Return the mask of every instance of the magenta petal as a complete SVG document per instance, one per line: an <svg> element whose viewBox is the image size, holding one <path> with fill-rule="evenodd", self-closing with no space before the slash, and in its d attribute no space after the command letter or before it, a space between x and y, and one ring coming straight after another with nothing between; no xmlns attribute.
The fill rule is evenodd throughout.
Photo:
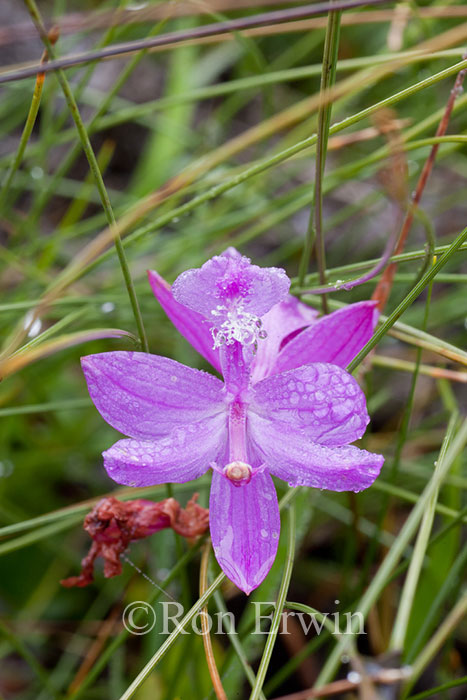
<svg viewBox="0 0 467 700"><path fill-rule="evenodd" d="M329 362L345 368L372 336L378 317L376 302L366 301L350 305L321 318L310 327L300 333L284 346L279 355L273 372L278 372L292 369L303 365L318 362Z"/></svg>
<svg viewBox="0 0 467 700"><path fill-rule="evenodd" d="M362 450L354 446L328 447L314 443L302 432L295 432L285 423L273 422L251 413L249 424L250 436L254 443L257 452L263 459L271 473L287 482L292 486L302 485L335 491L351 491L358 492L369 487L377 477L384 461L383 456Z"/></svg>
<svg viewBox="0 0 467 700"><path fill-rule="evenodd" d="M166 435L177 425L195 422L224 410L223 393L223 383L212 375L185 366L171 359L140 352L116 351L82 357L81 362L88 386L89 393L96 407L106 422L119 431L134 438L143 439Z"/></svg>
<svg viewBox="0 0 467 700"><path fill-rule="evenodd" d="M103 453L105 467L110 477L118 483L134 487L148 486L170 482L182 483L196 479L206 472L210 465L225 448L227 429L227 419L223 414L215 417L174 428L170 435L153 441L126 439L120 440Z"/></svg>
<svg viewBox="0 0 467 700"><path fill-rule="evenodd" d="M272 421L279 421L287 425L290 431L304 430L308 439L321 444L331 446L345 445L358 439L362 436L369 421L364 394L355 379L346 371L335 365L320 363L316 363L268 377L255 385L250 407L252 411Z"/></svg>
<svg viewBox="0 0 467 700"><path fill-rule="evenodd" d="M174 298L183 305L197 312L214 324L216 321L221 323L234 304L237 310L241 304L242 312L260 318L276 304L286 297L290 286L290 281L284 270L277 268L261 268L251 264L247 257L233 255L229 248L228 255L215 256L198 269L187 270L176 279L172 287Z"/></svg>
<svg viewBox="0 0 467 700"><path fill-rule="evenodd" d="M198 313L189 309L175 300L173 296L171 286L156 272L149 269L148 274L149 281L153 292L169 319L177 329L185 338L216 370L220 371L219 350L214 348L214 343L210 327L206 320Z"/></svg>
<svg viewBox="0 0 467 700"><path fill-rule="evenodd" d="M213 476L210 499L210 529L215 555L226 576L247 594L260 585L269 571L276 557L280 528L280 518L275 487L269 474L262 472L255 473L250 482L241 486L234 486L227 478L215 471Z"/></svg>
<svg viewBox="0 0 467 700"><path fill-rule="evenodd" d="M221 346L220 351L221 370L224 380L226 392L230 397L239 396L247 390L250 378L250 367L253 356L251 347L246 347L235 341L231 344Z"/></svg>
<svg viewBox="0 0 467 700"><path fill-rule="evenodd" d="M300 301L295 297L288 295L286 299L272 308L262 319L262 326L267 334L267 338L258 340L257 353L253 363L252 376L252 382L254 383L271 374L282 345L287 343L289 338L293 337L293 334L315 322L318 312Z"/></svg>

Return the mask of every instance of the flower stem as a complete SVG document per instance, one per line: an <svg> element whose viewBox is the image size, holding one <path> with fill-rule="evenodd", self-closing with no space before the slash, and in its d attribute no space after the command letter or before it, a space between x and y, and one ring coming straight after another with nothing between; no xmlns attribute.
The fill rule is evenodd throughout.
<svg viewBox="0 0 467 700"><path fill-rule="evenodd" d="M69 83L63 70L57 70L57 77L76 127L85 154L91 171L94 177L109 227L113 230L116 223L108 194L86 129ZM141 346L144 351L148 353L148 345L146 335L139 305L120 236L118 232L114 231L113 239L129 296L138 331ZM45 46L50 59L55 59L55 54L52 44L48 37L43 21L35 0L24 0L32 19Z"/></svg>
<svg viewBox="0 0 467 700"><path fill-rule="evenodd" d="M225 602L219 591L214 594L214 601L221 615L222 623L229 637L229 640L236 653L245 674L252 688L253 688L256 681L256 676L249 662L247 654L243 648L233 625L230 620ZM259 700L266 700L264 695L262 692Z"/></svg>
<svg viewBox="0 0 467 700"><path fill-rule="evenodd" d="M207 605L200 612L203 643L209 672L217 700L227 700L226 694L223 688L219 673L214 656L212 647L211 638L209 632L209 622ZM200 597L203 597L208 587L208 569L209 557L211 549L211 544L209 538L205 543L201 560L200 572L199 589Z"/></svg>
<svg viewBox="0 0 467 700"><path fill-rule="evenodd" d="M295 507L293 503L288 507L288 519L289 523L288 535L287 558L271 624L263 654L258 671L255 684L249 700L258 700L260 697L273 650L280 625L282 614L286 599L292 573L294 560L296 527L295 520Z"/></svg>

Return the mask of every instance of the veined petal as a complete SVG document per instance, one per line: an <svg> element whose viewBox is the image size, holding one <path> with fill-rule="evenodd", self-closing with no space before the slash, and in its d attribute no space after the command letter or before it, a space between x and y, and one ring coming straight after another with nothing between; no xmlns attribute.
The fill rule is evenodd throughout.
<svg viewBox="0 0 467 700"><path fill-rule="evenodd" d="M256 472L249 483L239 486L234 485L223 475L214 470L212 482L210 500L210 529L215 554L219 564L227 576L231 580L242 590L248 594L262 582L273 564L277 551L280 528L280 519L277 498L274 485L270 476L264 472Z"/></svg>
<svg viewBox="0 0 467 700"><path fill-rule="evenodd" d="M206 472L211 462L215 460L219 453L224 451L227 438L227 424L225 415L219 415L201 421L175 427L168 436L151 441L145 440L124 439L119 441L103 453L105 467L110 477L118 483L134 487L146 486L171 482L182 483L196 479Z"/></svg>
<svg viewBox="0 0 467 700"><path fill-rule="evenodd" d="M254 443L256 452L260 454L272 474L286 481L292 486L302 485L335 491L351 491L358 492L369 487L377 477L384 461L383 456L365 451L354 446L329 447L312 442L303 432L293 432L286 423L273 422L252 413L249 425L250 438Z"/></svg>
<svg viewBox="0 0 467 700"><path fill-rule="evenodd" d="M246 347L235 340L232 344L221 346L219 354L220 358L222 375L225 383L226 392L231 395L240 395L247 390L250 378L250 368L253 357L250 347Z"/></svg>
<svg viewBox="0 0 467 700"><path fill-rule="evenodd" d="M265 339L259 339L257 346L257 352L252 367L252 382L254 383L268 376L272 373L278 355L281 348L294 337L297 332L315 322L318 312L300 301L295 297L288 295L286 299L273 307L269 312L262 317L262 326L267 335Z"/></svg>
<svg viewBox="0 0 467 700"><path fill-rule="evenodd" d="M331 446L345 445L358 439L362 436L369 421L364 394L355 379L346 371L335 365L320 363L314 363L268 377L255 385L250 404L250 410L272 421L279 421L288 425L288 431L304 430L308 438L320 444Z"/></svg>
<svg viewBox="0 0 467 700"><path fill-rule="evenodd" d="M289 370L303 365L318 362L328 362L345 368L372 336L378 317L376 302L366 301L350 305L321 318L311 326L300 333L283 347L279 354L274 368L274 372Z"/></svg>
<svg viewBox="0 0 467 700"><path fill-rule="evenodd" d="M141 352L116 351L82 357L81 362L91 398L101 415L112 427L133 438L146 439L166 435L177 425L191 423L224 411L223 384L219 379L207 373L187 367L171 359Z"/></svg>
<svg viewBox="0 0 467 700"><path fill-rule="evenodd" d="M156 272L149 269L148 274L149 281L153 292L168 317L177 329L185 338L216 370L220 371L220 366L219 353L218 349L214 349L214 343L209 324L205 318L195 311L189 309L175 300L173 296L171 286Z"/></svg>

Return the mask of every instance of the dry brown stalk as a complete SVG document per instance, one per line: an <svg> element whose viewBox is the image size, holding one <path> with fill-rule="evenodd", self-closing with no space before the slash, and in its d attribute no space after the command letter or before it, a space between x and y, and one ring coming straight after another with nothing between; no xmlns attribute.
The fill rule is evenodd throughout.
<svg viewBox="0 0 467 700"><path fill-rule="evenodd" d="M203 643L209 672L213 685L217 700L228 700L224 690L214 656L210 634L210 630L207 605L201 611L200 615L202 632ZM210 539L205 544L201 561L199 585L199 594L201 598L204 595L208 587L208 566L211 547Z"/></svg>
<svg viewBox="0 0 467 700"><path fill-rule="evenodd" d="M397 245L394 251L395 256L402 253L412 224L415 213L419 205L428 179L432 171L440 144L438 143L433 145L421 173L408 210L405 216L402 226ZM445 136L454 104L456 99L461 92L464 79L467 72L467 69L463 69L458 74L448 100L445 111L436 131L435 137ZM397 267L397 263L391 263L386 269L371 298L378 302L378 307L382 311L386 305L392 286ZM463 56L466 58L467 54Z"/></svg>

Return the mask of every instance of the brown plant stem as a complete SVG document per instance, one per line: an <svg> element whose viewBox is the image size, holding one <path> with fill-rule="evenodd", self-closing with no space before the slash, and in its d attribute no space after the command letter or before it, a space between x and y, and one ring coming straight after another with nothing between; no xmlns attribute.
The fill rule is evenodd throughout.
<svg viewBox="0 0 467 700"><path fill-rule="evenodd" d="M275 700L308 700L340 694L359 689L364 681L363 676L360 681L356 682L346 679L338 680L316 689L311 688L307 690L301 691L274 699ZM397 683L407 678L407 671L404 669L384 669L374 674L367 674L364 679L377 683L387 685Z"/></svg>
<svg viewBox="0 0 467 700"><path fill-rule="evenodd" d="M403 251L410 229L412 225L414 216L422 197L425 186L433 168L436 157L440 144L436 143L432 147L421 173L407 213L404 219L397 243L394 252L395 256L399 254ZM454 104L456 99L461 92L464 79L467 72L467 69L463 69L458 74L448 100L445 111L442 117L436 132L435 137L445 136ZM371 298L377 301L380 312L384 309L390 293L397 267L397 263L391 263L386 269ZM467 54L464 54L463 59L467 58Z"/></svg>
<svg viewBox="0 0 467 700"><path fill-rule="evenodd" d="M30 324L74 281L81 275L83 270L102 254L117 234L121 236L127 233L132 226L170 197L187 187L199 177L234 155L280 131L290 127L306 118L312 110L317 109L324 96L317 94L303 100L261 123L254 126L223 144L207 157L203 157L193 162L155 191L139 202L117 222L115 226L106 228L80 251L48 288L39 300L30 318ZM463 40L467 35L467 24L450 30L418 45L417 50L421 52L434 52ZM276 164L290 157L304 148L305 142L302 142L264 163L260 162L245 171L241 177L235 178L237 184L246 179L266 168L271 167L273 160ZM27 333L22 319L7 342L0 358L0 376L2 359L6 358L16 350ZM359 74L333 86L326 95L326 99L335 100L342 96L357 83L362 82ZM373 81L408 63L407 57L392 61L389 66L377 67L371 72ZM197 198L218 196L231 187L229 183L225 185L221 184ZM307 140L311 146L315 141L314 136ZM364 110L369 115L372 110Z"/></svg>
<svg viewBox="0 0 467 700"><path fill-rule="evenodd" d="M84 11L66 14L56 21L62 35L68 35L80 32L90 32L111 27L139 24L165 18L171 6L171 0L157 4L130 10L118 9L88 12ZM222 12L251 8L251 0L210 0L209 7L198 6L190 2L176 2L174 17L197 16L211 13L215 11ZM400 12L397 5L393 8L346 13L341 20L342 25L349 26L368 24L392 23ZM407 7L407 21L415 17L421 19L462 19L467 17L467 7L459 6L420 7L414 8ZM9 26L0 27L0 47L29 39L36 35L29 23L20 22ZM288 23L288 31L306 31L326 28L327 17L320 17L312 19ZM279 0L255 0L255 7L279 5L285 4ZM276 33L280 25L276 24L265 27L262 31ZM261 33L254 29L247 31L248 35ZM205 38L206 44L209 38Z"/></svg>
<svg viewBox="0 0 467 700"><path fill-rule="evenodd" d="M388 1L386 0L336 0L332 3L324 2L265 13L253 16L224 21L154 37L122 43L94 50L81 55L71 56L53 60L44 68L47 72L105 58L123 55L137 51L163 46L168 44L183 43L192 39L227 34L255 27L267 26L276 23L289 22L325 13L331 10L337 11L367 5L377 5ZM29 66L0 75L0 83L31 77L38 72L38 66ZM47 35L44 28L42 38Z"/></svg>
<svg viewBox="0 0 467 700"><path fill-rule="evenodd" d="M115 605L111 610L109 616L100 624L99 629L95 638L86 652L84 658L68 688L68 693L71 694L78 689L102 651L109 638L112 634L116 623L121 613L120 605Z"/></svg>
<svg viewBox="0 0 467 700"><path fill-rule="evenodd" d="M207 605L200 612L203 643L209 672L217 700L228 700L222 685L221 679L218 671L213 652L211 640ZM200 598L204 595L208 587L208 569L209 557L211 549L211 545L210 540L207 540L204 547L201 560L199 587Z"/></svg>
<svg viewBox="0 0 467 700"><path fill-rule="evenodd" d="M0 191L0 210L2 210L3 206L7 199L12 182L16 173L20 166L36 121L40 106L45 79L45 73L43 70L37 73L32 99L25 125L21 137L18 149L15 157L8 171ZM59 38L59 32L56 26L53 26L48 33L48 40L53 47ZM49 53L47 49L44 49L39 65L43 66L49 61Z"/></svg>

